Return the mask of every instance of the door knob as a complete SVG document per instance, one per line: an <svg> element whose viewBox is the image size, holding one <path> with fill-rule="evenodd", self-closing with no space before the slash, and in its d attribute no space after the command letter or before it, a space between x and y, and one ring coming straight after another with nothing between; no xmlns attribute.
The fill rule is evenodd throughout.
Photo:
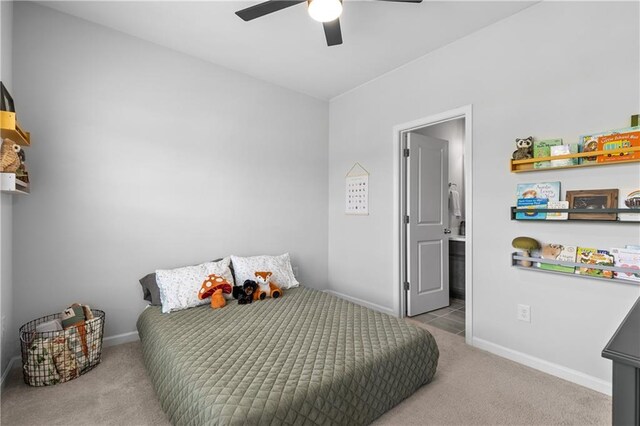
<svg viewBox="0 0 640 426"><path fill-rule="evenodd" d="M451 234L451 230L447 228L444 229L444 234Z"/></svg>

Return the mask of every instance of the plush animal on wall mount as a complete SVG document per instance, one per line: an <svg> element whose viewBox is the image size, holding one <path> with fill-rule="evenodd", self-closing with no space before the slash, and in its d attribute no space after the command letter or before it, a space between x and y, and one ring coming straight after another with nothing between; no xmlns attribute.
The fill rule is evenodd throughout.
<svg viewBox="0 0 640 426"><path fill-rule="evenodd" d="M15 144L12 140L7 138L3 140L0 150L0 172L13 173L17 171L21 164L19 153L21 149L19 145Z"/></svg>
<svg viewBox="0 0 640 426"><path fill-rule="evenodd" d="M512 158L515 160L520 160L533 158L533 137L532 136L525 138L516 138L516 144L517 150L513 152Z"/></svg>
<svg viewBox="0 0 640 426"><path fill-rule="evenodd" d="M211 296L211 308L217 309L226 306L226 302L222 293L228 294L232 292L232 286L222 277L215 274L211 274L204 280L200 290L198 293L198 297L201 301Z"/></svg>
<svg viewBox="0 0 640 426"><path fill-rule="evenodd" d="M246 280L242 286L234 286L232 294L234 298L238 299L238 304L251 304L254 299L254 295L258 292L258 285L255 281L251 280Z"/></svg>
<svg viewBox="0 0 640 426"><path fill-rule="evenodd" d="M271 281L272 273L268 271L258 271L254 273L254 275L259 286L260 298L261 300L267 297L277 298L282 295L282 291L278 285Z"/></svg>

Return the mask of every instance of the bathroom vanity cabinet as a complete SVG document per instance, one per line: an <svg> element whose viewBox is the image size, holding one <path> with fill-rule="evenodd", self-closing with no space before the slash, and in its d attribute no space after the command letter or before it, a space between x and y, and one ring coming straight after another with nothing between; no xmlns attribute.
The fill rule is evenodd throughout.
<svg viewBox="0 0 640 426"><path fill-rule="evenodd" d="M465 300L465 242L464 237L454 237L449 240L449 273L450 297Z"/></svg>

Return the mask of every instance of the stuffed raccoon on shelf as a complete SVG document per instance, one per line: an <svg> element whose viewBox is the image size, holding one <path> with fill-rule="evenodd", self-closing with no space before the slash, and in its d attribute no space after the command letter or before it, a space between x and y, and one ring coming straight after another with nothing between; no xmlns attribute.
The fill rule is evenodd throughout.
<svg viewBox="0 0 640 426"><path fill-rule="evenodd" d="M513 152L512 158L515 160L520 160L533 158L533 137L532 136L525 138L516 138L516 144L517 150Z"/></svg>

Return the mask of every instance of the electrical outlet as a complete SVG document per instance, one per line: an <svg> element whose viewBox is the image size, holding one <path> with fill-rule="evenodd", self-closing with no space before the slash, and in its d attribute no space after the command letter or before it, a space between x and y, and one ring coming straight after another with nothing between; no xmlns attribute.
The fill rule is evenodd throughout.
<svg viewBox="0 0 640 426"><path fill-rule="evenodd" d="M531 322L531 315L530 306L528 305L518 304L517 307L517 319L521 321L527 322Z"/></svg>

